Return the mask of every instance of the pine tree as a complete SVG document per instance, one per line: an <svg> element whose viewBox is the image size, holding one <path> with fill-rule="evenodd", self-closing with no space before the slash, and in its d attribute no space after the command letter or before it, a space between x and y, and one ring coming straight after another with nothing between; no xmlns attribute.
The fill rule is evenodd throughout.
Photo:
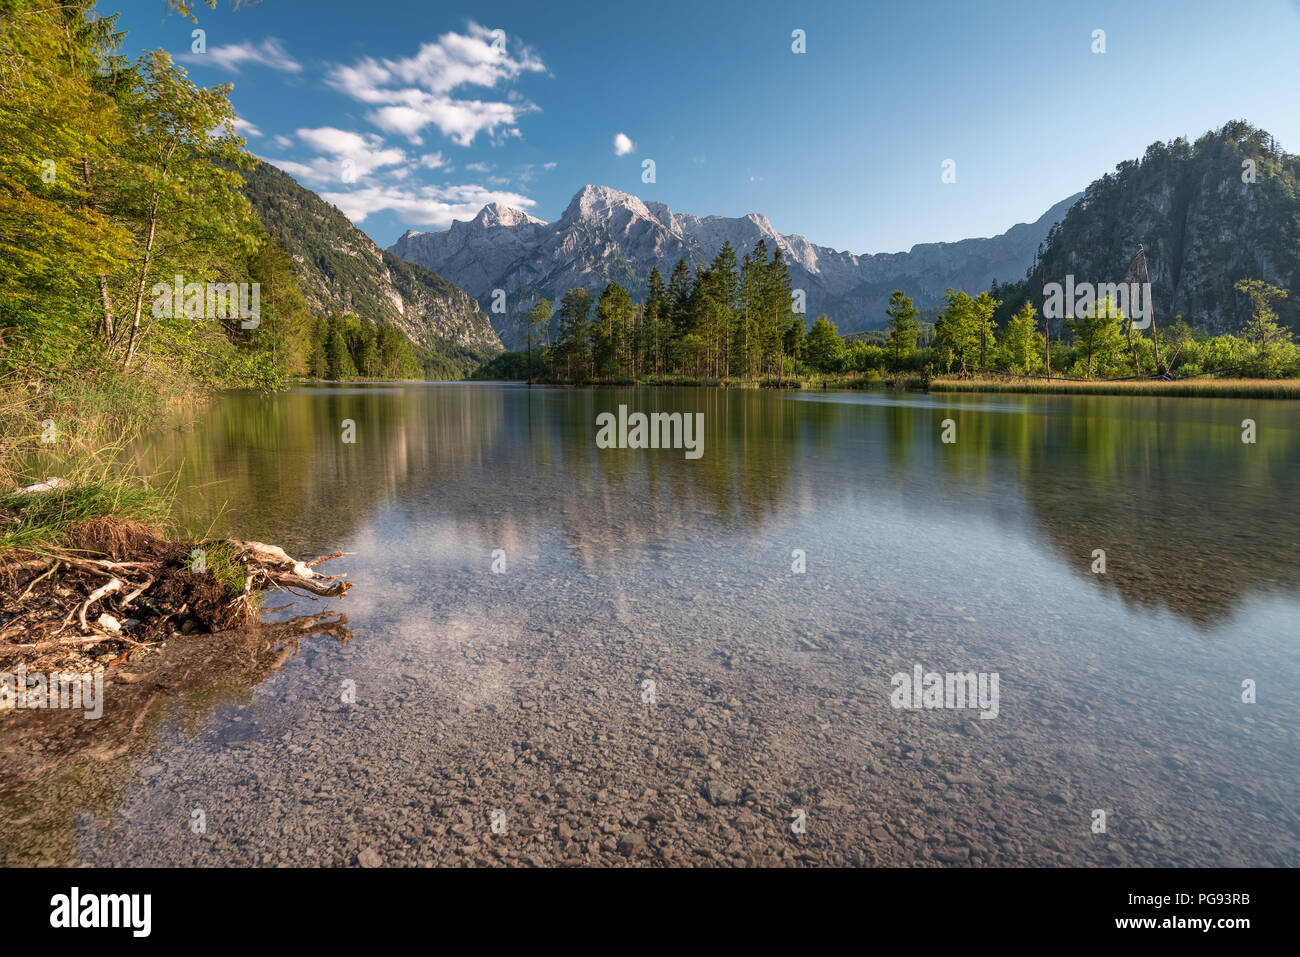
<svg viewBox="0 0 1300 957"><path fill-rule="evenodd" d="M663 279L657 267L652 267L648 282L647 299L644 310L644 324L646 332L647 361L646 368L657 375L662 373L664 352L667 343L668 331L666 320L667 309Z"/></svg>
<svg viewBox="0 0 1300 957"><path fill-rule="evenodd" d="M558 358L564 363L567 377L570 381L589 378L591 374L591 329L588 317L592 300L586 289L578 287L569 290L563 297L559 311L560 329L560 341L557 346Z"/></svg>
<svg viewBox="0 0 1300 957"><path fill-rule="evenodd" d="M917 319L919 312L914 306L912 299L901 290L896 290L892 293L886 313L889 317L888 325L890 332L887 342L887 352L893 368L901 369L905 361L915 350L920 325Z"/></svg>

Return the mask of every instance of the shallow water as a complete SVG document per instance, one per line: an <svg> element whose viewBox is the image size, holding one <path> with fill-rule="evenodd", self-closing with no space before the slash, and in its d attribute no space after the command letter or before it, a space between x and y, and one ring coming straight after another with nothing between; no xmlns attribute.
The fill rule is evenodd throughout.
<svg viewBox="0 0 1300 957"><path fill-rule="evenodd" d="M305 388L273 396L226 394L192 431L164 433L139 452L141 469L180 469L182 514L190 529L274 542L300 557L347 550L333 565L357 585L343 601L295 602L267 618L345 611L352 640L307 639L281 670L186 693L120 758L89 771L64 763L0 802L1 860L113 864L650 863L1298 865L1297 787L1300 588L1300 404L1243 400L541 388L487 383ZM705 452L596 448L596 414L629 409L705 413ZM997 717L969 709L895 709L891 676L922 671L998 674ZM39 797L59 799L58 820L32 811ZM1257 443L1241 442L1244 418L1256 420ZM956 442L940 441L944 419L955 420ZM1257 702L1242 702L1246 680L1256 682Z"/></svg>

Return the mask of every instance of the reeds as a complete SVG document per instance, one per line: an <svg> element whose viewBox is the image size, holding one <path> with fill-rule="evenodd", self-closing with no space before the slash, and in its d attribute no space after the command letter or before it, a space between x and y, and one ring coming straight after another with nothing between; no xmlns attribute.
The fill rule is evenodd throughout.
<svg viewBox="0 0 1300 957"><path fill-rule="evenodd" d="M964 379L934 379L929 388L936 392L984 392L1007 393L1113 395L1176 396L1237 398L1300 399L1300 379L1221 379L1203 378L1169 381L1156 379L1111 381L1097 380L1082 381L1061 379L1023 378L994 379L990 378Z"/></svg>
<svg viewBox="0 0 1300 957"><path fill-rule="evenodd" d="M167 377L146 375L127 377L113 370L88 370L83 373L49 377L13 371L0 378L0 558L18 549L45 551L64 546L73 527L89 521L108 519L159 528L167 516L173 488L155 487L138 473L126 453L129 444L157 419L160 413L180 404L188 397L177 392ZM13 488L41 481L48 477L58 477L66 483L52 491L35 494L13 494Z"/></svg>

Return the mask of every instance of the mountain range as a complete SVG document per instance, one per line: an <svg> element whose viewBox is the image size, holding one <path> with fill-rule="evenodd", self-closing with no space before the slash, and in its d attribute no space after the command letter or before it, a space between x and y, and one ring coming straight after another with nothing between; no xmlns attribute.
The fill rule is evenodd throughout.
<svg viewBox="0 0 1300 957"><path fill-rule="evenodd" d="M948 287L978 292L993 282L1022 279L1049 230L1079 197L1072 196L1056 204L1032 224L1020 224L995 237L916 245L908 252L859 255L816 245L799 235L778 233L766 217L757 213L737 218L677 213L664 204L604 186L585 185L574 196L559 220L550 224L511 207L490 203L472 221L455 221L448 230L436 232L407 231L388 251L449 278L490 310L494 290L504 290L506 312L492 315L494 327L507 348L521 348L527 340L526 310L540 297L557 303L568 289L581 285L597 295L609 281L617 281L642 301L651 268L658 267L665 278L680 258L693 268L709 263L727 241L741 258L762 238L770 250L779 248L791 274L792 288L804 290L809 321L824 312L846 333L884 326L887 300L894 289L904 288L922 310L939 306Z"/></svg>
<svg viewBox="0 0 1300 957"><path fill-rule="evenodd" d="M808 321L825 312L845 334L883 326L889 294L902 287L922 311L938 308L948 287L976 293L999 281L1000 323L1024 300L1042 305L1041 282L1064 281L1067 274L1095 283L1124 281L1137 244L1145 246L1157 317L1183 316L1192 326L1215 333L1240 331L1248 316L1250 303L1233 289L1236 280L1257 277L1294 293L1275 304L1282 324L1300 332L1300 158L1282 151L1267 133L1238 120L1196 139L1152 143L1143 157L1123 162L1079 193L1054 205L1033 223L1016 225L996 237L915 245L907 252L858 255L813 244L799 235L778 233L764 215L696 217L609 187L583 185L558 220L549 223L506 205L488 204L474 218L438 232L408 231L387 250L381 250L337 209L268 163L245 173L245 193L266 226L291 251L310 307L325 315L348 312L399 328L418 348L469 368L503 350L526 344L526 312L539 297L557 303L570 288L581 285L597 295L610 280L622 284L636 300L643 300L650 270L657 266L666 278L679 259L694 268L709 263L727 241L741 257L761 239L783 254L794 289L804 289ZM505 292L505 313L492 313L494 290Z"/></svg>

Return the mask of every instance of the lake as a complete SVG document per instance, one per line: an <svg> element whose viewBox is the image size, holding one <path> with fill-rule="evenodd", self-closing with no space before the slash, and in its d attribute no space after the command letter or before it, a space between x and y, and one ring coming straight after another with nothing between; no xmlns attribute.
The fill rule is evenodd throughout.
<svg viewBox="0 0 1300 957"><path fill-rule="evenodd" d="M322 569L356 582L344 600L269 599L268 623L342 611L342 628L289 642L278 659L179 693L159 714L138 720L110 760L60 762L0 803L4 863L394 865L516 863L927 865L1299 865L1300 404L1246 400L624 388L571 389L480 383L300 387L278 395L222 394L192 429L166 431L137 451L141 469L179 475L179 512L189 532L275 542L297 557L347 551ZM597 448L597 416L623 404L630 412L703 413L703 455L689 459L682 449ZM935 697L906 696L917 673L939 675ZM1244 419L1255 421L1255 442L1242 442Z"/></svg>

